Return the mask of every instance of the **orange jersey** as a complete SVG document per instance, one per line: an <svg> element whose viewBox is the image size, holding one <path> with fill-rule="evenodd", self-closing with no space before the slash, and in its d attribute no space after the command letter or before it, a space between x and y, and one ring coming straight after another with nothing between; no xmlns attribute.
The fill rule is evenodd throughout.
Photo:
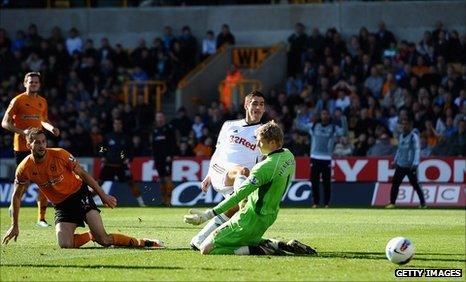
<svg viewBox="0 0 466 282"><path fill-rule="evenodd" d="M47 101L43 97L36 95L37 96L32 96L25 93L22 93L11 100L6 112L8 114L12 117L14 126L18 128L23 130L29 127L33 127L42 128L41 121L48 121L47 106ZM26 141L24 137L16 133L14 135L14 151L21 152L30 150L26 146Z"/></svg>
<svg viewBox="0 0 466 282"><path fill-rule="evenodd" d="M40 163L35 162L31 154L24 159L18 166L16 170L16 182L20 184L25 184L29 181L36 183L42 193L46 196L48 200L54 204L58 204L64 200L70 195L78 191L82 184L81 178L73 172L74 169L79 163L70 153L63 149L59 148L47 148L44 161Z"/></svg>

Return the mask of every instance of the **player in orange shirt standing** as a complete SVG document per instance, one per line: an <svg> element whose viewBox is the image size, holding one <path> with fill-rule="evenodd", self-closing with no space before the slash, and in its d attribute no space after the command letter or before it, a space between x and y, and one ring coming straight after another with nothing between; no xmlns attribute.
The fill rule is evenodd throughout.
<svg viewBox="0 0 466 282"><path fill-rule="evenodd" d="M29 127L44 128L51 132L54 136L59 136L60 132L59 129L50 124L48 120L47 105L46 99L38 95L41 85L41 77L39 72L30 72L25 75L23 84L26 90L26 92L20 94L12 99L6 111L2 121L2 127L14 133L14 140L13 144L16 162L17 166L26 156L30 155L30 150L26 146L25 136ZM39 190L37 199L38 211L38 219L37 226L42 227L46 227L51 226L45 221L45 216L47 205L47 200Z"/></svg>
<svg viewBox="0 0 466 282"><path fill-rule="evenodd" d="M163 244L160 240L139 239L121 234L108 234L105 229L98 209L92 197L88 186L94 190L106 206L113 208L118 204L116 198L105 193L93 177L84 170L73 156L65 150L60 148L46 148L47 141L44 132L37 128L29 128L26 135L27 145L31 153L17 166L12 203L13 211L11 226L3 238L2 243L7 244L13 237L15 242L19 234L19 212L22 196L27 188L28 182L35 182L48 200L54 204L55 212L56 235L58 243L61 248L77 248L92 240L103 246L120 246L133 247L164 248ZM78 226L84 227L85 221L91 230L82 234L74 234Z"/></svg>

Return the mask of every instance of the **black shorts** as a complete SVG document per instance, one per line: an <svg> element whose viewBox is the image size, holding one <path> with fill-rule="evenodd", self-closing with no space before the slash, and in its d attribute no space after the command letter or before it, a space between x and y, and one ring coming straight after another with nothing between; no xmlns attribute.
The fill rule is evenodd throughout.
<svg viewBox="0 0 466 282"><path fill-rule="evenodd" d="M132 176L128 166L124 164L125 165L113 166L107 165L103 165L102 169L101 169L99 177L100 181L114 181L115 177L116 176L119 182L126 182L132 180Z"/></svg>
<svg viewBox="0 0 466 282"><path fill-rule="evenodd" d="M22 161L25 158L30 154L32 153L29 151L24 151L18 152L20 151L14 151L15 158L16 164L17 165L19 165Z"/></svg>
<svg viewBox="0 0 466 282"><path fill-rule="evenodd" d="M97 207L88 188L86 184L83 184L79 190L73 194L67 197L64 201L60 203L55 205L55 224L62 222L74 223L81 227L84 227L84 223L86 220L86 215L89 211L94 210L100 211Z"/></svg>
<svg viewBox="0 0 466 282"><path fill-rule="evenodd" d="M170 176L171 174L171 167L172 163L165 160L160 160L154 159L156 168L159 176L162 177Z"/></svg>

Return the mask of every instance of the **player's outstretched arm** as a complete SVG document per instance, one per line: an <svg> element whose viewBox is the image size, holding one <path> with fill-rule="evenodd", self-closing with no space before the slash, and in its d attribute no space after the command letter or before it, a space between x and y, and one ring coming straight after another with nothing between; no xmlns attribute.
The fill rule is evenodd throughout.
<svg viewBox="0 0 466 282"><path fill-rule="evenodd" d="M83 169L80 165L76 165L73 172L80 176L82 180L94 190L99 196L104 204L109 207L112 208L116 207L117 203L117 202L116 198L112 196L105 193L104 191L93 177Z"/></svg>
<svg viewBox="0 0 466 282"><path fill-rule="evenodd" d="M19 234L19 213L21 202L22 197L27 187L27 183L19 183L15 181L14 189L12 197L12 222L11 226L6 233L2 240L2 244L7 244L13 237L15 242L16 241Z"/></svg>
<svg viewBox="0 0 466 282"><path fill-rule="evenodd" d="M195 209L189 209L188 214L184 216L184 222L190 224L194 225L198 225L203 223L209 220L215 216L216 215L213 211L212 209L211 209L204 211L199 210Z"/></svg>
<svg viewBox="0 0 466 282"><path fill-rule="evenodd" d="M47 121L42 121L41 123L44 128L50 132L55 136L59 136L60 134L60 130L52 125L52 124Z"/></svg>
<svg viewBox="0 0 466 282"><path fill-rule="evenodd" d="M14 126L13 121L13 115L8 112L8 109L4 116L1 124L3 128L11 132L19 134L24 136L26 134L25 131Z"/></svg>
<svg viewBox="0 0 466 282"><path fill-rule="evenodd" d="M207 192L208 189L211 184L211 178L208 174L201 183L201 189L203 192Z"/></svg>

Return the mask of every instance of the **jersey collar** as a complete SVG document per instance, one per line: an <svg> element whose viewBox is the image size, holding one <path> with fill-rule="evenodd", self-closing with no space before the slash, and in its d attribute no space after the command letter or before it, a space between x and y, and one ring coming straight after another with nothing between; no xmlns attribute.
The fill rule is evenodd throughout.
<svg viewBox="0 0 466 282"><path fill-rule="evenodd" d="M260 121L256 123L247 123L246 119L244 119L244 120L246 124L242 126L245 127L253 126L258 125L262 123Z"/></svg>
<svg viewBox="0 0 466 282"><path fill-rule="evenodd" d="M283 152L284 150L285 149L282 148L278 149L268 154L267 156L271 156L272 154L279 153Z"/></svg>

